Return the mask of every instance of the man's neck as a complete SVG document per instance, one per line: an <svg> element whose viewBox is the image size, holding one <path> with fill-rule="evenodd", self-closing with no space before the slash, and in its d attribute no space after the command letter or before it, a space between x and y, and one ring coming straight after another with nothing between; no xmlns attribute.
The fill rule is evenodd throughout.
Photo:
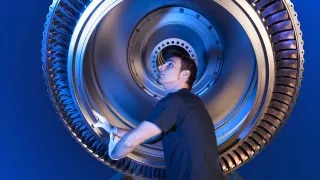
<svg viewBox="0 0 320 180"><path fill-rule="evenodd" d="M183 84L181 85L173 86L169 87L171 86L166 86L165 89L166 93L171 93L176 92L182 89L189 89L188 85L187 84Z"/></svg>

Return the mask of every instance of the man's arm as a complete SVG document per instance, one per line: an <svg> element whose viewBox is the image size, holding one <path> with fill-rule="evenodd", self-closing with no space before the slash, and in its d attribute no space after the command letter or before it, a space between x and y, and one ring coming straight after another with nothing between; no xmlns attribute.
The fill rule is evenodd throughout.
<svg viewBox="0 0 320 180"><path fill-rule="evenodd" d="M91 125L94 128L101 128L108 132L110 135L109 150L115 149L114 148L114 146L118 143L119 139L127 138L129 137L125 136L127 133L131 132L135 136L136 136L134 132L138 129L142 129L141 131L143 131L142 135L145 136L145 139L138 143L138 145L144 143L151 144L155 143L161 140L161 130L154 124L150 122L146 121L142 122L136 129L130 131L130 130L120 128L112 126L107 120L106 118L94 110L92 110L93 113L95 117L95 118L99 121ZM126 141L122 140L124 142L128 141L132 141L132 137L131 139L127 139ZM114 136L118 137L115 139L112 137ZM109 152L109 156L111 157L111 152ZM133 147L132 150L128 152L130 153L134 148ZM150 133L147 131L153 131ZM144 130L144 129L146 129L148 130ZM144 135L147 134L147 136Z"/></svg>
<svg viewBox="0 0 320 180"><path fill-rule="evenodd" d="M159 134L154 136L148 139L141 143L142 144L154 144L160 142L162 139L162 133Z"/></svg>
<svg viewBox="0 0 320 180"><path fill-rule="evenodd" d="M110 158L116 160L120 159L124 157L131 152L139 145L149 139L160 134L161 134L161 132L160 128L156 125L152 123L147 121L143 121L138 127L126 133L125 134L118 142L113 150L110 155Z"/></svg>
<svg viewBox="0 0 320 180"><path fill-rule="evenodd" d="M91 125L94 128L101 128L105 130L106 132L110 133L110 131L114 128L116 128L110 124L106 118L94 110L92 110L93 113L95 117L95 118L99 121ZM113 135L115 135L121 138L121 137L125 135L129 130L120 128L117 128L117 130L115 134Z"/></svg>

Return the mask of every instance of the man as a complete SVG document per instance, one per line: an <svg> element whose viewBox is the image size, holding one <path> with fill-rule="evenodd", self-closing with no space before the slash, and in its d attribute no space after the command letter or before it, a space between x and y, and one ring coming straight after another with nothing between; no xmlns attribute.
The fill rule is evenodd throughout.
<svg viewBox="0 0 320 180"><path fill-rule="evenodd" d="M171 46L162 51L164 55L165 63L159 66L159 76L158 81L165 89L167 95L157 103L155 109L148 118L135 128L130 131L113 127L105 121L105 123L98 123L93 126L98 127L102 127L110 133L111 139L109 146L109 155L111 159L117 160L124 157L135 149L139 145L155 137L160 136L163 144L164 156L168 179L177 180L199 179L204 180L219 180L224 179L219 163L218 157L216 137L214 131L214 127L210 116L200 98L192 93L190 91L196 78L197 71L195 63L184 49L177 46ZM98 119L104 119L100 115L94 112ZM118 137L118 142L113 139Z"/></svg>

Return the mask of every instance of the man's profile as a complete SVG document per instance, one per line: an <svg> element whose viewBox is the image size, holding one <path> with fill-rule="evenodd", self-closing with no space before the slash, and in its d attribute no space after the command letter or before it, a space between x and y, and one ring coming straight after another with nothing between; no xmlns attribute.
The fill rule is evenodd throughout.
<svg viewBox="0 0 320 180"><path fill-rule="evenodd" d="M158 66L159 72L158 82L165 88L167 95L159 101L154 109L147 118L143 121L135 128L131 130L127 130L114 127L106 121L97 123L92 126L103 128L110 133L109 154L110 158L116 160L123 158L135 149L139 145L155 138L161 138L164 152L164 156L167 173L167 179L178 180L196 179L207 180L220 180L224 179L219 163L216 138L213 122L202 101L199 97L191 92L192 86L196 78L197 72L197 68L195 62L183 48L176 46L169 46L162 50L164 64ZM104 118L94 111L95 116L100 120Z"/></svg>

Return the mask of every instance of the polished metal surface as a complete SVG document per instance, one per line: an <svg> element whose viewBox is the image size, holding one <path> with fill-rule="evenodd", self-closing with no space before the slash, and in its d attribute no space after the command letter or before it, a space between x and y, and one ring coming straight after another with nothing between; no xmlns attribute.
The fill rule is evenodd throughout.
<svg viewBox="0 0 320 180"><path fill-rule="evenodd" d="M253 108L254 103L261 104L266 97L265 87L270 85L264 76L273 74L272 68L266 68L266 66L274 66L265 62L273 62L273 55L260 50L272 47L259 39L259 31L254 31L256 27L246 18L240 16L247 17L236 4L230 2L221 4L210 2L189 4L194 10L183 7L165 8L158 9L163 3L146 3L148 8L138 7L134 10L136 5L129 1L123 1L108 11L109 3L103 1L97 8L83 24L77 23L81 29L80 34L74 33L73 37L76 47L68 53L76 56L69 56L69 62L72 66L69 77L74 86L79 92L75 91L74 97L77 99L84 114L90 114L89 109L97 109L108 118L112 124L125 128L132 128L149 115L159 98L165 95L164 90L155 83L154 65L150 62L150 58L156 45L171 38L177 38L188 43L194 49L199 69L199 73L193 91L201 96L214 121L219 145L223 144L238 132L243 123L254 123L254 118L260 111L259 107ZM144 145L136 149L138 156L133 158L138 161L150 165L163 164L163 157L161 144L155 145ZM227 11L220 7L224 5L228 8L234 7L233 12L239 13L238 17L233 16ZM200 15L197 11L197 5L204 15ZM129 12L136 12L140 11L134 16ZM243 28L240 23L248 23ZM256 43L256 50L251 46ZM219 33L222 38L218 36L215 26ZM218 24L223 21L225 26ZM96 24L88 23L92 22L100 22ZM131 11L125 11L130 7ZM246 31L251 33L247 36ZM247 118L250 113L252 117ZM150 8L155 10L150 12Z"/></svg>
<svg viewBox="0 0 320 180"><path fill-rule="evenodd" d="M133 128L146 118L160 98L165 96L164 88L156 82L157 72L156 55L165 47L174 45L184 47L196 61L198 68L197 78L192 91L201 97L213 120L218 141L221 167L226 172L235 169L246 162L257 153L276 131L280 121L286 117L280 113L290 110L285 107L293 102L297 95L302 69L303 53L301 36L294 10L289 1L263 1L223 0L185 1L180 0L162 1L127 0L123 1L104 1L100 0L77 2L65 1L55 1L52 6L58 8L49 13L48 20L51 24L46 26L47 30L43 35L50 40L44 43L44 61L49 89L60 115L76 138L96 157L110 166L129 174L150 177L164 177L164 163L161 143L140 146L127 158L114 164L106 155L104 138L108 136L105 132L91 128L90 124L96 122L91 110L94 109L104 115L112 125L124 128ZM72 17L63 15L77 12ZM152 175L142 169L151 169ZM296 68L295 71L288 71L289 68ZM54 38L61 40L55 43ZM293 63L297 63L295 67L291 67ZM294 79L284 79L289 76ZM61 46L65 48L59 52ZM288 89L293 83L294 87ZM138 168L128 168L134 166Z"/></svg>

